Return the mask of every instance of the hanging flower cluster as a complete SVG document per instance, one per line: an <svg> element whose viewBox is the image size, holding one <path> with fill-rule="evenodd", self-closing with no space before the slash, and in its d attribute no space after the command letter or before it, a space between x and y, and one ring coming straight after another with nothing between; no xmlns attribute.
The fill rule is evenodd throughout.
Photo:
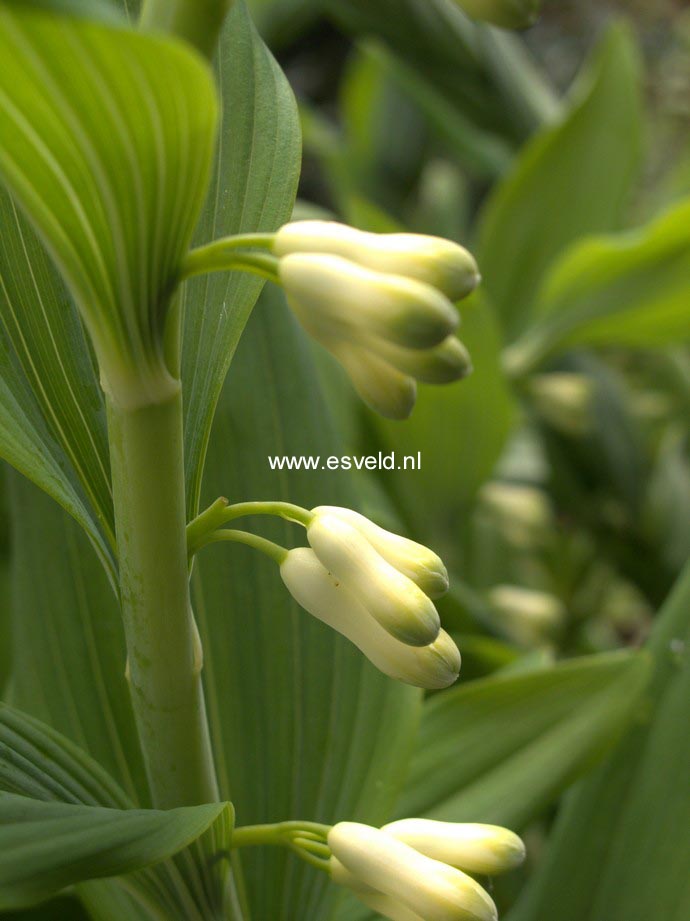
<svg viewBox="0 0 690 921"><path fill-rule="evenodd" d="M405 819L379 829L353 822L341 822L331 828L326 839L331 852L330 873L334 881L351 889L366 906L392 921L497 921L497 909L491 897L468 873L497 874L519 866L525 855L524 845L518 836L505 828L490 825L449 823L418 819Z"/></svg>
<svg viewBox="0 0 690 921"><path fill-rule="evenodd" d="M280 566L281 576L291 594L304 609L352 641L380 671L400 681L425 688L443 688L453 683L458 677L461 661L460 654L454 642L441 628L438 614L431 598L441 595L448 587L447 573L441 560L428 548L380 528L360 514L348 509L324 506L314 509L306 531L310 548L297 548L289 551Z"/></svg>
<svg viewBox="0 0 690 921"><path fill-rule="evenodd" d="M479 282L478 266L469 252L459 245L440 238L406 233L382 234L367 233L333 221L301 221L284 225L275 235L271 248L279 258L278 273L290 306L304 328L341 363L364 402L384 416L395 419L408 418L416 400L416 381L439 385L461 379L471 371L471 360L463 344L452 335L460 320L453 303L471 293Z"/></svg>

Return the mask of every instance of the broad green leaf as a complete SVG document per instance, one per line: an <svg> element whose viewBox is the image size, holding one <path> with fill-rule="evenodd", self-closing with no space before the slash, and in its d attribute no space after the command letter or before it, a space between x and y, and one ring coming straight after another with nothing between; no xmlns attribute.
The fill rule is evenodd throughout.
<svg viewBox="0 0 690 921"><path fill-rule="evenodd" d="M654 701L643 724L636 724L602 767L573 790L559 815L547 855L515 911L510 914L510 921L532 921L553 916L562 921L647 921L651 918L684 921L690 911L690 843L686 831L690 823L690 799L687 780L690 775L690 738L687 731L687 703L690 698L690 671L687 650L690 639L690 566L686 567L662 611L649 645L656 662L652 688Z"/></svg>
<svg viewBox="0 0 690 921"><path fill-rule="evenodd" d="M13 520L13 659L12 702L61 732L95 758L117 779L135 803L148 804L148 792L124 670L126 655L119 606L105 574L81 529L44 494L17 475L10 477ZM40 574L37 578L37 561L40 560Z"/></svg>
<svg viewBox="0 0 690 921"><path fill-rule="evenodd" d="M389 813L405 769L419 713L420 692L388 680L374 670L352 646L298 607L287 594L274 563L245 547L226 544L206 548L198 555L193 576L194 606L204 641L207 702L223 795L235 802L238 825L300 817L326 822L350 818L380 824ZM285 499L310 507L324 503L358 506L347 473L331 471L270 471L267 455L326 455L343 453L324 406L308 345L280 297L272 290L265 293L251 317L231 369L217 415L207 463L205 501L224 495L233 501L255 498ZM252 918L288 921L295 918L327 918L332 896L326 877L279 850L259 847L242 855ZM240 525L289 547L304 544L304 532L294 524L249 518Z"/></svg>
<svg viewBox="0 0 690 921"><path fill-rule="evenodd" d="M55 894L64 888L85 879L120 875L152 865L172 856L202 835L210 826L232 807L228 804L212 804L164 811L115 809L41 801L9 793L0 793L0 910L28 906Z"/></svg>
<svg viewBox="0 0 690 921"><path fill-rule="evenodd" d="M385 448L395 450L398 465L404 456L415 456L421 451L421 470L393 470L385 475L413 517L421 536L429 535L430 541L436 530L451 535L455 543L468 508L477 490L489 476L504 446L514 420L515 402L500 365L500 334L488 300L476 295L460 305L462 323L458 334L469 350L474 368L472 375L458 383L442 387L420 386L418 402L409 420L402 424L376 420Z"/></svg>
<svg viewBox="0 0 690 921"><path fill-rule="evenodd" d="M541 0L454 0L471 18L486 21L500 27L515 29L525 28L533 24L536 20Z"/></svg>
<svg viewBox="0 0 690 921"><path fill-rule="evenodd" d="M26 796L32 799L86 805L128 808L133 804L102 767L64 736L32 717L5 704L0 703L0 791Z"/></svg>
<svg viewBox="0 0 690 921"><path fill-rule="evenodd" d="M227 19L215 66L222 99L222 121L213 175L206 204L194 238L200 244L218 237L243 232L273 231L289 219L296 191L300 162L300 134L295 102L286 79L254 29L243 2L238 0ZM228 272L190 280L184 287L181 298L184 312L183 383L186 409L185 438L189 511L196 513L202 469L216 402L238 341L263 283L255 277Z"/></svg>
<svg viewBox="0 0 690 921"><path fill-rule="evenodd" d="M67 290L27 221L21 216L7 194L0 190L0 215L3 230L0 240L0 433L0 455L59 502L85 528L108 571L114 579L112 504L103 401L94 364L86 343L83 327L71 304Z"/></svg>
<svg viewBox="0 0 690 921"><path fill-rule="evenodd" d="M425 707L417 746L404 795L396 810L400 816L424 815L441 820L497 823L518 828L550 802L618 736L638 708L649 674L648 656L617 653L574 660L552 668L528 673L497 675L432 697Z"/></svg>
<svg viewBox="0 0 690 921"><path fill-rule="evenodd" d="M652 348L690 338L690 202L685 200L643 228L616 235L588 238L575 244L554 264L545 278L538 299L535 323L510 350L510 360L519 368L530 366L565 348L584 345L609 345Z"/></svg>
<svg viewBox="0 0 690 921"><path fill-rule="evenodd" d="M560 123L541 132L522 152L513 170L497 188L486 206L480 236L479 263L488 290L511 338L528 324L535 308L536 295L551 261L567 246L582 235L618 229L622 223L626 201L638 171L641 149L641 110L637 53L631 38L622 26L611 27L578 81L572 95L569 109Z"/></svg>
<svg viewBox="0 0 690 921"><path fill-rule="evenodd" d="M508 34L499 34L471 22L454 0L377 0L376 4L363 0L325 0L325 9L344 27L358 36L373 36L382 41L402 63L444 97L473 124L490 133L514 140L523 140L545 121L553 116L557 107L550 90L523 47Z"/></svg>
<svg viewBox="0 0 690 921"><path fill-rule="evenodd" d="M167 393L174 385L163 342L168 300L206 191L218 111L210 74L205 64L182 44L122 28L109 28L81 19L52 15L5 3L0 9L0 52L3 58L0 91L0 174L44 242L73 294L96 349L104 383L120 402L132 403Z"/></svg>

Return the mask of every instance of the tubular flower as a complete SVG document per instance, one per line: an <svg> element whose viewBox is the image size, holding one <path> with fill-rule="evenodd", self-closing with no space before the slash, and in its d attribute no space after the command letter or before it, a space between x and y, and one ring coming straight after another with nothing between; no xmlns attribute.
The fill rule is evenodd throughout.
<svg viewBox="0 0 690 921"><path fill-rule="evenodd" d="M276 234L273 247L275 253L280 257L295 253L327 253L339 256L375 271L408 277L432 286L454 301L464 298L475 289L480 279L476 262L470 253L460 245L442 238L418 234L400 233L383 234L369 233L336 222L309 220L285 224Z"/></svg>
<svg viewBox="0 0 690 921"><path fill-rule="evenodd" d="M525 848L521 839L508 829L499 826L470 823L453 823L414 818L397 821L384 826L382 830L427 856L468 872L492 875L510 870L520 865L525 858Z"/></svg>
<svg viewBox="0 0 690 921"><path fill-rule="evenodd" d="M468 295L480 280L475 261L468 252L456 244L437 238L411 234L372 235L334 222L304 221L283 226L274 237L273 249L279 258L279 273L290 306L303 327L332 354L344 368L362 399L374 410L389 418L404 419L411 413L416 397L416 380L431 384L445 384L462 378L471 372L471 360L464 346L452 335L460 319L451 301Z"/></svg>
<svg viewBox="0 0 690 921"><path fill-rule="evenodd" d="M478 883L462 871L423 854L384 831L357 823L344 822L334 825L328 835L328 842L332 855L331 873L334 879L348 885L363 901L378 893L377 909L394 921L412 921L417 917L426 921L497 921L497 911L492 899Z"/></svg>
<svg viewBox="0 0 690 921"><path fill-rule="evenodd" d="M425 646L410 646L394 638L375 620L363 604L344 583L329 572L310 548L296 548L288 552L280 567L281 576L292 597L307 611L354 643L375 667L390 677L408 684L429 689L439 689L451 685L458 677L461 661L459 651L449 636L442 629L433 642Z"/></svg>
<svg viewBox="0 0 690 921"><path fill-rule="evenodd" d="M346 586L348 590L388 633L404 643L414 646L426 646L435 640L440 630L440 620L434 604L418 585L381 555L362 532L338 515L322 512L316 514L307 528L307 538L318 559L329 572Z"/></svg>
<svg viewBox="0 0 690 921"><path fill-rule="evenodd" d="M356 511L347 508L334 506L321 506L311 510L316 516L325 514L339 518L360 532L380 555L389 563L411 580L430 598L438 598L447 592L449 584L447 570L439 556L423 545L384 529Z"/></svg>

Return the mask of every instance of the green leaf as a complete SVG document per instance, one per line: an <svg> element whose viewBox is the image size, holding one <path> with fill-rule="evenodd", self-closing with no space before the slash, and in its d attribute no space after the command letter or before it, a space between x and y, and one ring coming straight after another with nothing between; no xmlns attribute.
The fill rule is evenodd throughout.
<svg viewBox="0 0 690 921"><path fill-rule="evenodd" d="M643 228L616 235L588 238L575 244L554 264L545 278L539 295L535 323L510 350L510 360L518 370L531 367L558 351L569 347L586 345L603 346L609 345L652 348L690 338L690 203L686 200L675 206Z"/></svg>
<svg viewBox="0 0 690 921"><path fill-rule="evenodd" d="M527 673L497 675L432 697L426 706L405 794L397 810L400 816L424 815L442 820L488 822L519 828L559 794L617 736L636 711L649 675L649 659L643 655L616 653L574 660L553 668Z"/></svg>
<svg viewBox="0 0 690 921"><path fill-rule="evenodd" d="M641 150L641 111L638 58L632 39L622 26L610 28L576 85L567 114L556 126L544 130L524 149L513 170L492 194L484 213L478 257L485 282L510 337L528 325L545 271L556 256L581 235L619 229L627 199L638 172Z"/></svg>
<svg viewBox="0 0 690 921"><path fill-rule="evenodd" d="M106 768L135 802L148 805L148 790L124 670L126 657L123 631L118 603L97 558L78 525L45 495L24 479L14 474L10 479L13 526L13 661L12 702L66 735ZM36 560L40 560L40 578L37 578Z"/></svg>
<svg viewBox="0 0 690 921"><path fill-rule="evenodd" d="M6 193L0 189L0 218L3 230L0 242L0 456L47 492L84 527L108 571L114 580L114 532L104 405L94 364L89 352L81 322L71 306L68 292L33 231Z"/></svg>
<svg viewBox="0 0 690 921"><path fill-rule="evenodd" d="M205 548L197 558L193 576L194 606L204 642L207 704L223 796L234 799L239 825L301 817L328 823L347 818L379 824L386 819L401 784L419 715L420 692L383 678L349 643L299 608L287 593L274 563L246 547L224 544ZM324 406L308 343L274 288L266 291L249 322L228 377L214 427L205 476L205 501L224 495L235 501L253 498L286 499L311 508L324 502L358 507L347 472L270 470L268 455L327 455L344 453ZM334 891L325 876L277 849L258 848L241 855L252 917L259 919L327 918ZM242 526L289 547L304 543L304 531L284 521L247 519Z"/></svg>
<svg viewBox="0 0 690 921"><path fill-rule="evenodd" d="M40 801L9 793L0 793L0 910L18 908L34 904L81 880L120 875L160 862L180 851L204 833L217 820L233 808L228 804L213 804L163 811L147 810L125 810Z"/></svg>
<svg viewBox="0 0 690 921"><path fill-rule="evenodd" d="M3 60L0 89L0 174L39 234L72 291L97 353L104 383L119 400L133 405L171 390L176 369L169 367L163 339L169 296L205 195L216 125L216 102L210 74L202 60L179 42L5 3L0 9L0 50Z"/></svg>
<svg viewBox="0 0 690 921"><path fill-rule="evenodd" d="M0 791L26 796L35 800L120 808L128 808L133 804L102 767L64 736L25 713L0 702Z"/></svg>
<svg viewBox="0 0 690 921"><path fill-rule="evenodd" d="M239 233L273 231L289 219L296 192L300 165L300 131L294 98L285 77L254 29L243 2L237 1L227 19L215 65L216 74L222 97L223 116L211 186L194 241L201 244L218 237ZM185 440L188 502L192 516L197 510L203 462L217 400L240 336L263 284L258 278L236 273L221 273L194 279L185 284L181 298L184 314L184 334L182 375L186 409Z"/></svg>
<svg viewBox="0 0 690 921"><path fill-rule="evenodd" d="M572 791L558 818L549 851L509 921L532 921L556 915L560 921L647 921L651 918L684 921L690 911L690 841L684 832L690 823L690 801L686 784L690 771L690 738L687 731L687 703L690 696L690 664L686 650L690 641L690 565L685 570L661 612L649 645L655 659L653 690L654 705L643 725L635 725L604 765Z"/></svg>
<svg viewBox="0 0 690 921"><path fill-rule="evenodd" d="M500 27L512 29L521 29L532 25L536 20L542 0L454 0L471 18L485 21Z"/></svg>

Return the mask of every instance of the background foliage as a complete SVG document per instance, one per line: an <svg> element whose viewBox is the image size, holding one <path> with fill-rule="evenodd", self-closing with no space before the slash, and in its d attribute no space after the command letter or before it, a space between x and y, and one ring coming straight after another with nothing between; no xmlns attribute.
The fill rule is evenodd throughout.
<svg viewBox="0 0 690 921"><path fill-rule="evenodd" d="M269 497L306 504L347 503L444 553L453 585L440 613L464 652L459 686L428 698L381 677L347 645L291 604L272 567L242 548L211 547L193 569L194 603L205 643L209 716L224 797L234 800L237 822L360 819L376 825L391 814L506 823L524 835L530 856L525 869L493 884L495 898L508 921L645 921L651 916L680 921L690 912L690 850L681 833L690 815L687 716L690 577L681 573L690 553L690 202L688 20L676 3L546 2L540 22L520 36L475 22L452 0L256 0L234 6L214 66L223 114L210 190L195 239L275 228L289 217L297 189L300 127L305 154L295 213L333 216L369 230L407 229L457 238L477 253L485 284L462 309L461 335L473 355L475 374L455 387L423 390L409 423L386 423L362 407L331 360L303 338L277 291L262 288L242 275L194 280L183 291L188 501ZM156 814L151 809L124 678L124 649L117 602L111 587L110 496L103 410L92 359L68 293L27 222L3 196L0 247L0 454L54 497L12 472L6 477L0 507L0 680L7 701L43 722L0 708L0 909L21 908L76 882L76 894L30 910L30 917L151 918L117 883L79 880L137 869L136 884L160 895L171 917L193 917L170 900L187 876L186 856L169 859L205 828L222 840L228 813ZM238 876L245 917L283 921L368 918L314 871L286 854L259 849L243 858ZM342 472L269 471L266 455L365 453L422 451L421 471L348 475ZM46 821L72 822L68 866L98 840L102 856L76 875L46 864ZM149 859L120 864L111 832L123 815ZM288 524L255 525L273 539L296 539ZM538 592L501 603L497 585ZM87 807L98 807L101 825L78 825ZM22 834L29 843L20 866L12 854ZM59 778L46 768L46 751L60 766ZM297 96L297 107L269 46Z"/></svg>

